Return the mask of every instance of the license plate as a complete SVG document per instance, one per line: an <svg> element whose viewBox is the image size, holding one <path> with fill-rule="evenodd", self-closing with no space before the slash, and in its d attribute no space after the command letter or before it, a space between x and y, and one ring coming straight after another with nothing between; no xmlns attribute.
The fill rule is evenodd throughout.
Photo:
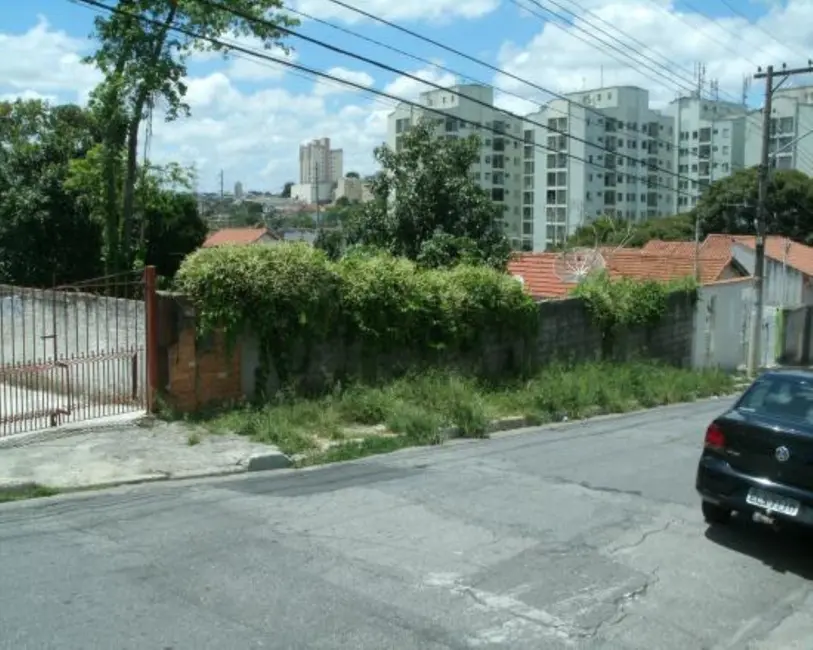
<svg viewBox="0 0 813 650"><path fill-rule="evenodd" d="M756 488L751 488L747 494L746 501L748 504L762 508L769 512L773 512L792 517L798 516L800 505L798 501L779 496Z"/></svg>

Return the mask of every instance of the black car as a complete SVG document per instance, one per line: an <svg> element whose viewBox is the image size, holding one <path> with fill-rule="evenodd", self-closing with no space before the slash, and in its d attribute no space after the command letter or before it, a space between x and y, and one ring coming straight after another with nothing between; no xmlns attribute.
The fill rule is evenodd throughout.
<svg viewBox="0 0 813 650"><path fill-rule="evenodd" d="M778 370L766 372L757 378L730 410L718 417L708 426L696 478L696 487L702 498L702 509L705 520L710 524L726 523L733 511L751 514L757 513L773 522L791 521L813 527L813 370Z"/></svg>

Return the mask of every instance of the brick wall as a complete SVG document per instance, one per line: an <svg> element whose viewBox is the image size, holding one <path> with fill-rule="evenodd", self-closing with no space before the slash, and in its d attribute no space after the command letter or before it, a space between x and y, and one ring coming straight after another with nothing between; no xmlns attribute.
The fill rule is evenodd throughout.
<svg viewBox="0 0 813 650"><path fill-rule="evenodd" d="M694 328L694 305L687 296L675 294L669 297L667 312L657 325L621 331L609 341L593 323L582 301L575 299L539 303L540 325L534 348L526 351L520 341L501 340L496 334L486 336L480 349L469 352L465 358L440 358L423 360L434 365L453 365L491 376L515 372L521 367L544 365L555 361L582 362L603 359L622 361L645 358L661 360L674 365L685 366L691 363ZM220 334L202 338L196 336L194 310L178 295L159 293L159 373L165 401L178 410L190 411L215 402L224 402L253 396L256 391L256 371L260 364L259 344L249 333L230 349ZM398 351L371 351L339 341L294 350L298 384L306 390L317 391L349 376L370 378L399 373L399 358L409 358ZM272 366L264 391L271 395L282 386Z"/></svg>
<svg viewBox="0 0 813 650"><path fill-rule="evenodd" d="M164 402L172 408L181 412L192 412L210 404L227 402L242 399L243 393L240 377L240 345L229 347L221 334L198 337L195 327L195 312L180 295L160 292L158 296L158 330L159 384Z"/></svg>

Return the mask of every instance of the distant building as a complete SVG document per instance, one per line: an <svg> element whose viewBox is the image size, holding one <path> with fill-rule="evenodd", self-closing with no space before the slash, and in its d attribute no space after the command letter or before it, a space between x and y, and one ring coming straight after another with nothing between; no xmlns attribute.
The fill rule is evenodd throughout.
<svg viewBox="0 0 813 650"><path fill-rule="evenodd" d="M343 149L331 149L330 138L321 138L300 146L300 185L311 184L335 184L343 177Z"/></svg>
<svg viewBox="0 0 813 650"><path fill-rule="evenodd" d="M402 135L423 116L437 123L437 137L456 138L476 134L481 137L481 158L470 167L470 175L504 211L501 224L513 247L531 246L530 233L523 233L521 225L522 185L522 149L520 145L523 135L522 120L494 106L494 88L479 84L463 84L440 90L432 90L420 94L418 101L419 105L400 103L388 117L387 145L396 151L400 149Z"/></svg>
<svg viewBox="0 0 813 650"><path fill-rule="evenodd" d="M776 91L773 98L769 150L771 166L777 169L796 169L808 175L813 175L813 86L784 88ZM752 112L747 123L745 138L745 166L754 166L760 163L762 141L761 110Z"/></svg>
<svg viewBox="0 0 813 650"><path fill-rule="evenodd" d="M334 186L334 182L322 182L318 183L304 183L296 184L291 187L291 197L296 200L305 203L311 204L322 203L320 204L329 203L333 198Z"/></svg>
<svg viewBox="0 0 813 650"><path fill-rule="evenodd" d="M687 213L696 206L698 200L710 185L745 166L745 144L747 124L746 109L742 104L696 97L682 97L671 103L664 112L674 119L675 125L672 141L675 153L674 170L681 176L677 180L677 192L673 193L673 213Z"/></svg>
<svg viewBox="0 0 813 650"><path fill-rule="evenodd" d="M334 201L344 197L349 201L354 202L363 202L370 199L371 195L369 191L369 184L359 178L341 178L336 186L333 195Z"/></svg>
<svg viewBox="0 0 813 650"><path fill-rule="evenodd" d="M238 181L238 182L235 183L234 188L234 195L236 199L242 199L244 196L244 192L242 183Z"/></svg>

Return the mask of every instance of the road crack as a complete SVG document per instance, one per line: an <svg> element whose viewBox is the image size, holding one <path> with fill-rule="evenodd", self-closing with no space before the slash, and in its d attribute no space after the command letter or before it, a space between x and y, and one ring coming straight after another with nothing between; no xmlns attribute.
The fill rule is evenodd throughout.
<svg viewBox="0 0 813 650"><path fill-rule="evenodd" d="M666 532L675 522L675 520L669 520L663 525L643 532L639 538L634 542L609 549L609 555L614 555L632 550L639 547L651 537Z"/></svg>

